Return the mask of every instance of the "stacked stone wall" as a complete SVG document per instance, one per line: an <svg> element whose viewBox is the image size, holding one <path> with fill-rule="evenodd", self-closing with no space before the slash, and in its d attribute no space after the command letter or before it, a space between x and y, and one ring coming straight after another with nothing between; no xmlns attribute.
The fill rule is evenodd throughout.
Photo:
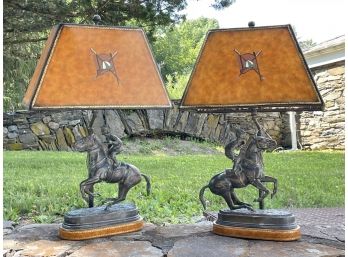
<svg viewBox="0 0 348 257"><path fill-rule="evenodd" d="M106 136L102 135L103 127L107 127L112 135L114 134L121 138L127 137L138 136L175 135L198 138L223 144L235 137L236 129L241 129L249 133L254 133L256 129L251 119L250 114L245 113L241 114L229 114L230 124L226 120L226 116L222 114L202 114L189 111L183 111L178 109L178 103L174 103L174 108L169 110L135 110L131 111L117 110L103 110L97 111L93 127L94 132L104 141ZM55 150L70 151L77 137L87 135L87 126L85 121L91 118L91 111L60 111L50 112L47 111L43 112L18 112L10 114L4 113L4 127L3 131L4 141L4 148L8 150ZM280 145L282 136L281 134L282 120L280 114L276 113L260 114L258 116L260 123Z"/></svg>
<svg viewBox="0 0 348 257"><path fill-rule="evenodd" d="M343 61L329 66L320 67L312 70L313 75L325 104L325 111L305 112L300 113L298 119L298 133L300 137L301 146L306 149L344 149L345 133L345 65Z"/></svg>
<svg viewBox="0 0 348 257"><path fill-rule="evenodd" d="M82 119L82 111L52 112L33 112L22 111L14 113L5 113L3 122L4 126L3 131L3 135L4 149L11 150L52 150L71 151L71 145L75 142L75 138L78 134L82 136L86 135L85 125Z"/></svg>

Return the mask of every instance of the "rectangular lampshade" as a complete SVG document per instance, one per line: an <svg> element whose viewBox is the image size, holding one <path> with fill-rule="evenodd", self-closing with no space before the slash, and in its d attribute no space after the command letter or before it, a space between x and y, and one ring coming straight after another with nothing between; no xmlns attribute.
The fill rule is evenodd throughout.
<svg viewBox="0 0 348 257"><path fill-rule="evenodd" d="M120 108L124 109L137 108L167 108L172 106L145 34L142 29L122 27L111 27L69 24L60 24L52 29L26 93L23 102L28 109L38 110L47 109L97 109Z"/></svg>
<svg viewBox="0 0 348 257"><path fill-rule="evenodd" d="M181 108L196 109L200 111L223 112L248 111L252 110L267 111L312 110L321 110L323 106L323 101L304 58L290 25L229 29L216 29L208 32L185 91L181 104Z"/></svg>

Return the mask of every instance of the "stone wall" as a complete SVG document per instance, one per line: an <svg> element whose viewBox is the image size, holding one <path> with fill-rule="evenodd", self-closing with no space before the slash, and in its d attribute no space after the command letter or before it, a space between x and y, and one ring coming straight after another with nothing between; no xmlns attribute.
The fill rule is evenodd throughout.
<svg viewBox="0 0 348 257"><path fill-rule="evenodd" d="M46 112L30 112L23 111L9 114L7 113L4 114L3 129L3 135L4 149L11 150L21 150L25 149L30 150L54 150L69 151L71 150L71 146L75 141L75 137L78 132L81 136L86 135L85 125L81 119L82 115L82 111L54 112L50 113Z"/></svg>
<svg viewBox="0 0 348 257"><path fill-rule="evenodd" d="M325 104L325 108L324 112L319 111L313 112L302 112L298 118L298 133L300 138L300 142L303 148L316 149L323 149L327 148L332 149L344 149L345 131L345 83L345 62L341 62L326 66L322 66L311 70Z"/></svg>
<svg viewBox="0 0 348 257"><path fill-rule="evenodd" d="M177 135L185 137L191 137L203 139L224 144L229 140L235 136L235 129L241 128L251 133L256 130L249 114L229 114L230 126L226 121L225 115L221 114L200 114L193 112L178 110L178 103L174 103L174 108L170 110L136 110L132 111L116 110L108 110L98 111L93 126L94 132L104 141L105 137L102 133L102 127L108 127L111 133L121 137L169 135ZM91 111L81 111L29 112L22 111L10 114L4 114L4 127L3 131L4 141L4 148L8 150L20 150L24 149L33 150L55 150L70 151L77 135L85 136L87 132L85 119L90 119L91 115ZM258 114L259 121L265 128L271 136L281 144L282 140L281 128L283 126L280 114L276 113Z"/></svg>

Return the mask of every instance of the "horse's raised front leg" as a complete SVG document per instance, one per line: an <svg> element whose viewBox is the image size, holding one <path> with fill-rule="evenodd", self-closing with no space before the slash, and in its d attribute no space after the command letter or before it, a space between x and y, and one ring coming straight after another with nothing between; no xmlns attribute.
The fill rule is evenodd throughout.
<svg viewBox="0 0 348 257"><path fill-rule="evenodd" d="M277 179L274 178L269 176L263 176L265 177L261 178L261 182L272 182L273 184L273 191L271 195L271 198L273 198L273 197L277 192L277 187L278 183Z"/></svg>
<svg viewBox="0 0 348 257"><path fill-rule="evenodd" d="M259 202L263 201L263 200L270 192L261 182L259 179L256 179L250 183L258 189L262 191L262 192L261 196L257 199L254 200L254 202Z"/></svg>

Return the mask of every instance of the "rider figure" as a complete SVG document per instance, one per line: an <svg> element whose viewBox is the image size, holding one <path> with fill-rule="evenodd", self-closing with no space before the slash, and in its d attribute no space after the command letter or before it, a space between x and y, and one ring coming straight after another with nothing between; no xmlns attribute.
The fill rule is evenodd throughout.
<svg viewBox="0 0 348 257"><path fill-rule="evenodd" d="M248 179L250 183L251 182L255 180L254 173L252 172L250 173L245 165L247 165L248 158L245 157L247 149L250 144L251 140L253 139L253 135L249 135L247 139L246 140L247 134L244 130L240 129L236 130L236 139L227 144L225 148L225 155L234 162L233 163L232 169L228 169L230 176L235 177L235 176L240 177L243 171L245 175ZM239 154L235 154L234 151L235 149L239 149ZM243 161L244 163L242 168L242 165Z"/></svg>
<svg viewBox="0 0 348 257"><path fill-rule="evenodd" d="M122 142L117 136L111 134L107 136L108 144L108 148L107 155L113 160L114 160L115 165L118 166L118 162L115 156L121 152Z"/></svg>
<svg viewBox="0 0 348 257"><path fill-rule="evenodd" d="M259 172L255 173L255 170L250 170L249 167L258 167L258 169L263 169L263 164L262 155L260 155L260 159L255 162L251 162L245 155L248 148L251 142L251 140L255 139L266 138L271 138L262 128L258 122L254 114L252 114L252 119L257 127L257 131L255 135L249 135L247 140L243 139L246 135L245 131L241 129L236 129L236 139L227 144L225 148L225 155L233 161L233 167L229 171L230 175L239 177L243 171L251 184L258 176ZM240 150L238 155L234 153L235 148ZM261 149L258 144L258 140L256 140L257 149Z"/></svg>
<svg viewBox="0 0 348 257"><path fill-rule="evenodd" d="M241 161L243 160L245 153L246 147L245 141L243 138L242 134L245 133L242 129L238 129L237 131L236 129L236 139L228 143L225 147L225 156L233 161L233 166L231 170L230 168L230 172L234 173L235 175L239 176L242 171L241 165ZM239 149L239 153L238 155L234 153L234 149Z"/></svg>
<svg viewBox="0 0 348 257"><path fill-rule="evenodd" d="M116 135L112 135L107 127L103 127L102 132L105 135L107 143L107 153L106 153L109 159L110 159L113 161L113 165L117 167L119 164L115 156L121 152L122 142Z"/></svg>

